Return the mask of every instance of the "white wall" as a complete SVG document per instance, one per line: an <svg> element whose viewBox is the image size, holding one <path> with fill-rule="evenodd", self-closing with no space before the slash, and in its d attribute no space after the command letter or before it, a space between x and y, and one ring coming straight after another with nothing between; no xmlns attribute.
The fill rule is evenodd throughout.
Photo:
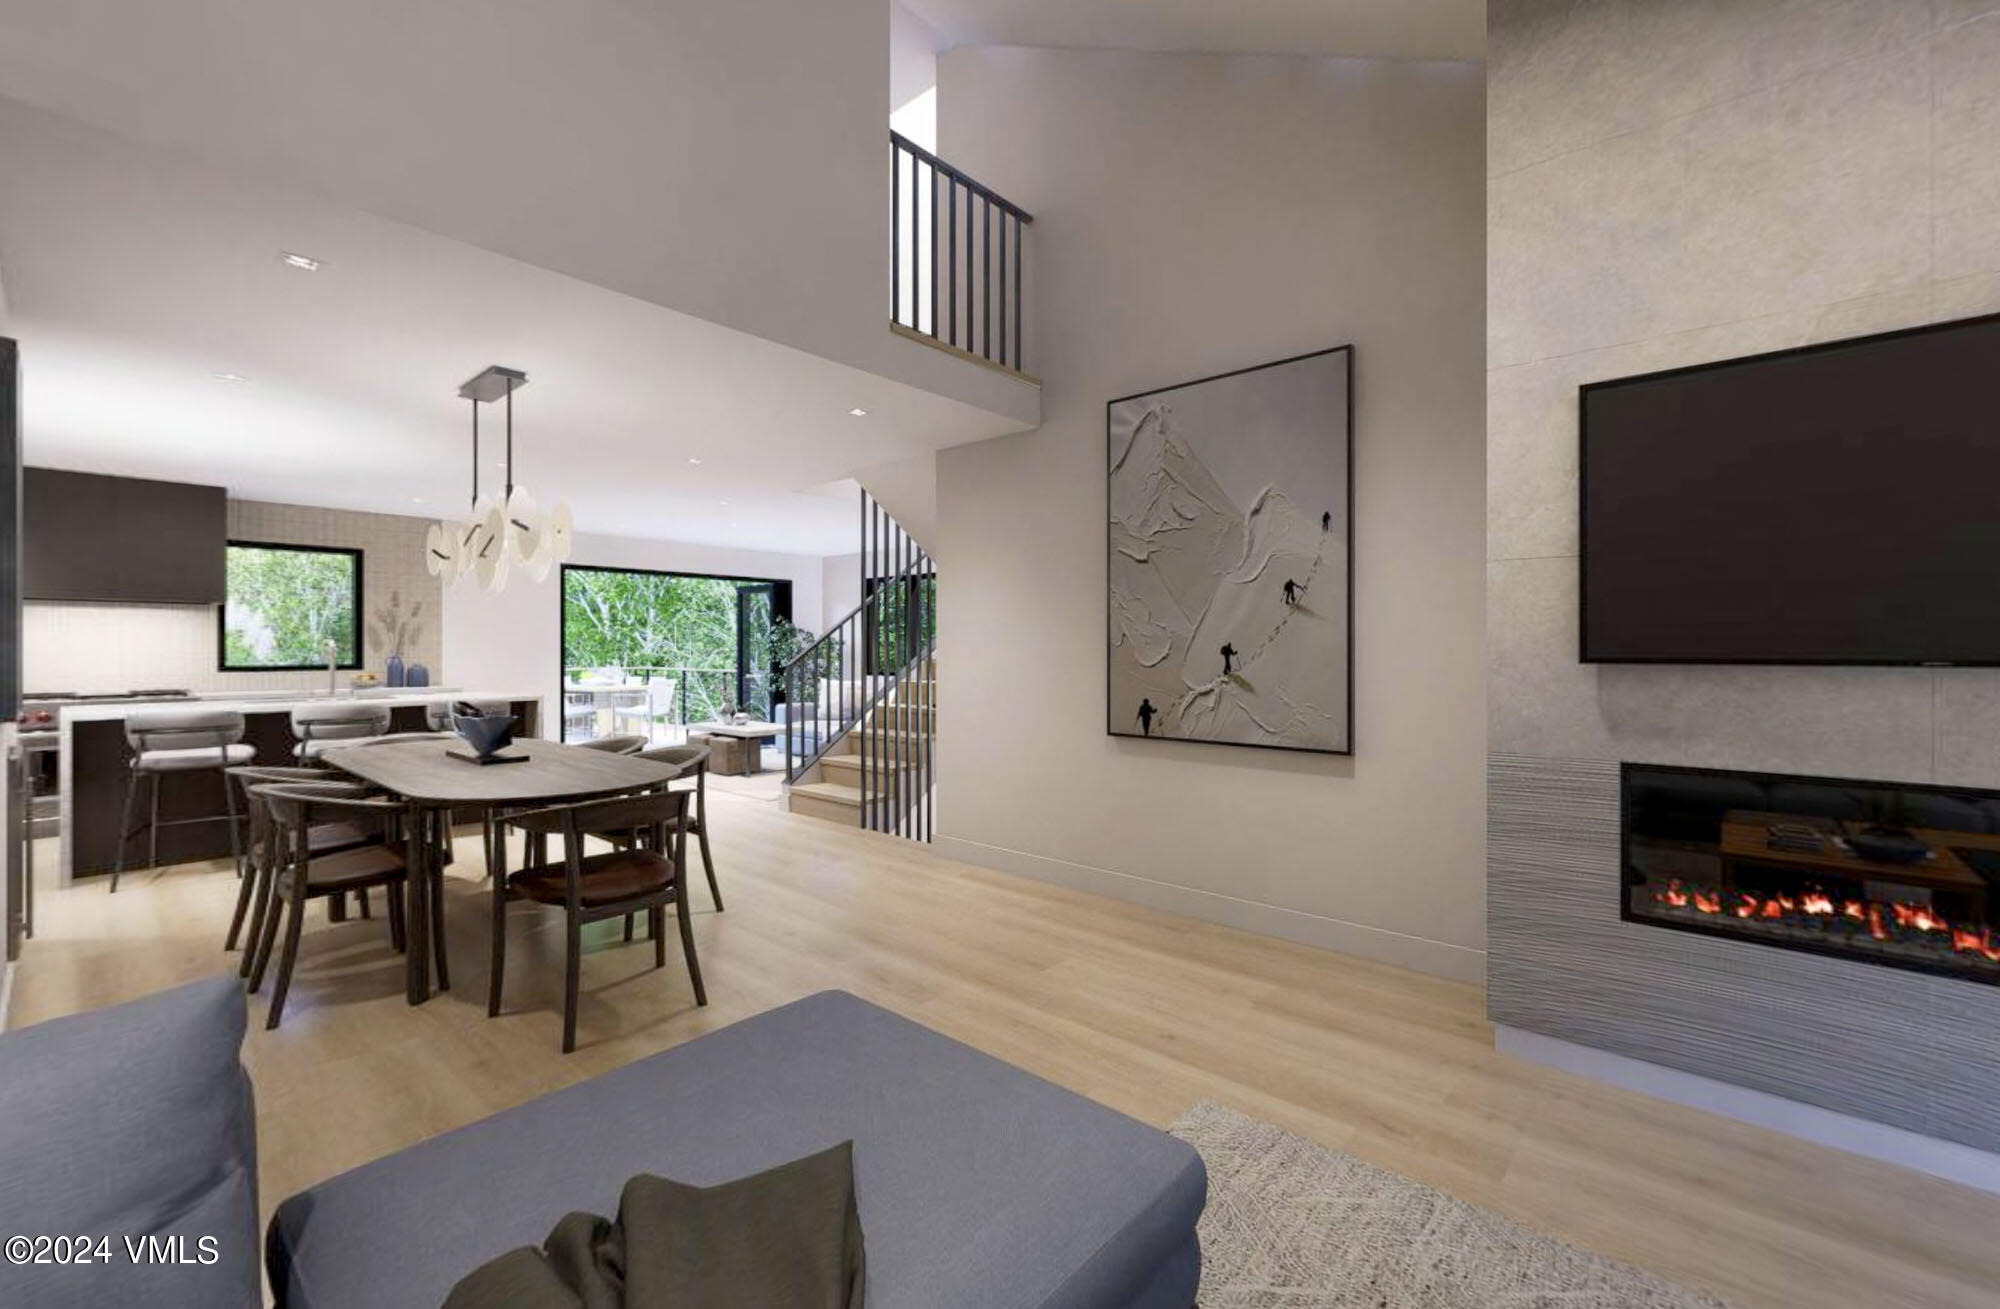
<svg viewBox="0 0 2000 1309"><path fill-rule="evenodd" d="M821 625L817 633L822 635L862 603L861 582L862 555L854 554L825 557L822 561L822 588Z"/></svg>
<svg viewBox="0 0 2000 1309"><path fill-rule="evenodd" d="M262 690L324 686L325 672L219 672L216 606L210 605L149 605L33 602L23 605L23 690L101 692L137 689ZM404 612L421 603L419 636L403 650L406 661L426 664L434 684L444 684L441 588L425 569L422 552L429 519L233 499L226 506L231 539L356 548L363 550L363 600L369 615L400 594ZM389 651L368 641L364 632L364 667L381 674Z"/></svg>
<svg viewBox="0 0 2000 1309"><path fill-rule="evenodd" d="M444 599L444 647L446 660L459 684L503 689L530 688L545 696L544 735L559 736L561 638L559 574L553 573L539 585L518 575L498 594L485 592L469 577L446 589ZM569 564L791 580L795 618L807 622L822 612L822 561L820 557L641 539L578 535Z"/></svg>
<svg viewBox="0 0 2000 1309"><path fill-rule="evenodd" d="M890 44L890 91L889 108L892 114L936 85L937 53L944 43L936 29L897 0L890 0L889 40Z"/></svg>
<svg viewBox="0 0 2000 1309"><path fill-rule="evenodd" d="M1041 430L949 450L938 457L942 851L953 856L1464 978L1478 977L1483 961L1483 82L1478 66L1456 64L960 47L940 57L941 153L1032 212L1030 324L1046 405ZM1105 735L1105 399L1351 341L1356 347L1357 754L1350 760Z"/></svg>

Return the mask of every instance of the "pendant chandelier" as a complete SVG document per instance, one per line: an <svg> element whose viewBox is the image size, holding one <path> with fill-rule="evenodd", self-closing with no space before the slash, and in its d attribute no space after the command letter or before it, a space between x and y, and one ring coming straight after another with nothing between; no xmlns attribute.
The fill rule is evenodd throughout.
<svg viewBox="0 0 2000 1309"><path fill-rule="evenodd" d="M471 402L473 455L470 517L462 520L444 520L428 528L425 561L430 573L450 583L470 573L482 588L495 592L504 589L511 569L518 565L536 583L545 580L554 565L568 559L573 543L573 517L566 502L559 502L543 516L525 486L515 485L513 461L513 392L528 381L525 372L493 365L459 387L459 396ZM480 405L499 402L504 404L506 450L504 487L498 495L480 496Z"/></svg>

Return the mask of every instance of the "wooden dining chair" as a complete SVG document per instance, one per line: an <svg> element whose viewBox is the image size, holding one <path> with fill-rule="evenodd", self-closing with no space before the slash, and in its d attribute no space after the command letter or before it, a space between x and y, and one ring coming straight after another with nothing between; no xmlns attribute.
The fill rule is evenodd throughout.
<svg viewBox="0 0 2000 1309"><path fill-rule="evenodd" d="M492 894L493 934L488 1016L499 1015L504 981L507 903L523 899L564 910L566 951L563 1053L574 1051L584 925L645 912L654 946L655 968L666 966L665 915L670 907L677 917L684 957L697 1005L707 1004L686 902L686 842L689 793L663 790L649 794L551 807L513 816L507 822L533 832L553 824L563 838L562 862L530 862L518 872L497 871ZM584 854L585 835L600 829L636 833L631 843L596 854Z"/></svg>
<svg viewBox="0 0 2000 1309"><path fill-rule="evenodd" d="M245 871L225 940L225 951L236 949L248 916L246 944L239 975L248 977L271 900L276 861L276 828L265 801L255 793L258 787L270 784L325 785L333 778L322 767L242 765L226 770L231 782L242 789L248 836L245 846ZM311 852L317 856L329 856L387 840L386 824L341 817L314 823L307 833ZM366 889L357 892L361 914L366 919L372 911Z"/></svg>
<svg viewBox="0 0 2000 1309"><path fill-rule="evenodd" d="M408 947L401 900L408 869L406 842L388 838L405 811L401 802L354 783L324 782L313 784L267 783L253 787L253 793L270 815L274 854L270 884L270 908L263 918L246 989L253 994L259 991L274 949L279 950L278 970L267 1018L267 1030L278 1027L296 963L307 904L313 900L381 886L388 892L391 942L399 952ZM311 829L330 819L380 826L384 838L332 854L316 854L312 848ZM432 944L442 966L444 944L441 912L432 912ZM283 944L278 943L279 917L285 918Z"/></svg>
<svg viewBox="0 0 2000 1309"><path fill-rule="evenodd" d="M682 780L692 775L692 786L689 791L693 798L688 831L697 839L713 906L717 912L724 910L710 849L706 801L706 779L711 752L709 747L691 744L663 747L641 752L639 758L678 766L681 770L677 777Z"/></svg>

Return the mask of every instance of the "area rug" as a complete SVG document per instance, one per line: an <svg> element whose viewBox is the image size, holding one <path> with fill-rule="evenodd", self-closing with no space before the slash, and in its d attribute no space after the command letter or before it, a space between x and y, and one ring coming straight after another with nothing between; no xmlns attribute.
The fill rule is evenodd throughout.
<svg viewBox="0 0 2000 1309"><path fill-rule="evenodd" d="M1727 1309L1723 1302L1529 1229L1444 1193L1216 1104L1203 1101L1169 1129L1200 1152L1209 1172L1209 1199L1199 1227L1203 1264L1200 1309Z"/></svg>

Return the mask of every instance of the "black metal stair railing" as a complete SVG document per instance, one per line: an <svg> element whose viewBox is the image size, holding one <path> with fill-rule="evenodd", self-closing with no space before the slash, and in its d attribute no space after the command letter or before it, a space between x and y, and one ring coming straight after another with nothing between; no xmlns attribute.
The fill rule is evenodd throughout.
<svg viewBox="0 0 2000 1309"><path fill-rule="evenodd" d="M936 648L935 565L928 554L865 493L862 498L862 602L783 668L780 675L787 705L785 721L787 784L796 784L839 746L850 742L858 764L861 827L924 841L931 840L935 830L936 740L935 665Z"/></svg>
<svg viewBox="0 0 2000 1309"><path fill-rule="evenodd" d="M892 321L904 328L1017 373L1024 373L1022 292L1024 260L1023 233L1033 216L929 151L892 130Z"/></svg>

